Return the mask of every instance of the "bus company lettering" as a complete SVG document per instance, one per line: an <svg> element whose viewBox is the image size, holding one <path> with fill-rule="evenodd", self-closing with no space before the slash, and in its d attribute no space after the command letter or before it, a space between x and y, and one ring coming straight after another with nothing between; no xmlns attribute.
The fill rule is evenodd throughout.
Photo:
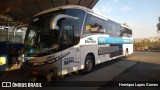
<svg viewBox="0 0 160 90"><path fill-rule="evenodd" d="M47 60L45 61L52 60L55 58L53 56L49 56L45 59Z"/></svg>
<svg viewBox="0 0 160 90"><path fill-rule="evenodd" d="M105 44L106 42L106 37L99 37L98 39L98 43L101 44Z"/></svg>
<svg viewBox="0 0 160 90"><path fill-rule="evenodd" d="M96 43L96 39L95 41L93 37L89 37L91 38L87 38L85 41L85 43Z"/></svg>
<svg viewBox="0 0 160 90"><path fill-rule="evenodd" d="M64 65L68 65L69 63L73 63L74 61L74 57L68 57L64 58Z"/></svg>
<svg viewBox="0 0 160 90"><path fill-rule="evenodd" d="M77 63L77 64L81 62L77 61L76 60L75 62L74 57L68 57L64 58L64 65L68 65L70 63Z"/></svg>

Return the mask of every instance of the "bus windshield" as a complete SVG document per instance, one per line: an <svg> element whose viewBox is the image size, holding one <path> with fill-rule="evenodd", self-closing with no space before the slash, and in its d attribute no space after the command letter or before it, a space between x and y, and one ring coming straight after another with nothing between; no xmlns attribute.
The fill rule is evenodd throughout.
<svg viewBox="0 0 160 90"><path fill-rule="evenodd" d="M27 31L25 39L25 50L28 52L26 53L35 54L50 53L54 53L52 52L58 49L58 43L59 45L58 41L59 35L60 30L50 30L50 21L53 16L54 15L51 15L46 17L45 18L44 22L42 27L41 24L42 24L42 20L41 20L42 18L37 18L33 19L32 23L30 25L29 29Z"/></svg>
<svg viewBox="0 0 160 90"><path fill-rule="evenodd" d="M25 46L24 51L25 49L26 54L35 56L41 54L39 55L43 54L44 55L54 53L58 51L60 51L79 43L81 30L82 26L83 19L85 14L85 11L77 9L60 9L62 10L58 10L51 12L39 15L40 16L33 17L32 21L26 33L25 40ZM52 28L51 27L54 23L57 28L56 29Z"/></svg>

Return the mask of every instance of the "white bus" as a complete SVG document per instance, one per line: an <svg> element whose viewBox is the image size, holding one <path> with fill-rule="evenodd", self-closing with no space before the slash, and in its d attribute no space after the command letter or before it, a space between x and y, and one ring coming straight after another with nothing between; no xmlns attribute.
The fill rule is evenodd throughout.
<svg viewBox="0 0 160 90"><path fill-rule="evenodd" d="M126 56L129 54L133 53L133 43L132 32L130 28L122 25L116 22L104 17L97 14L93 11L81 6L70 5L66 6L63 6L43 11L37 14L33 17L25 36L24 58L25 62L23 64L22 68L26 71L32 74L37 75L45 75L53 73L59 76L65 75L69 73L81 70L85 73L89 73L95 65L114 59L120 57Z"/></svg>

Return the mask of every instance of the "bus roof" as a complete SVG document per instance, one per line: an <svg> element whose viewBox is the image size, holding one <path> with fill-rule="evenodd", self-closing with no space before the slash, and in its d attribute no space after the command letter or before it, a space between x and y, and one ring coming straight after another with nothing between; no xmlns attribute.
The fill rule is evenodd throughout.
<svg viewBox="0 0 160 90"><path fill-rule="evenodd" d="M50 12L62 9L72 9L70 8L75 9L80 9L86 11L88 13L90 13L98 17L108 20L109 19L105 17L96 13L92 10L88 8L82 6L74 5L66 5L64 6L60 6L55 8L51 8L38 13L35 15L33 16L36 16Z"/></svg>
<svg viewBox="0 0 160 90"><path fill-rule="evenodd" d="M64 6L60 6L55 8L51 8L38 13L35 15L33 16L36 16L50 12L55 11L61 9L67 9L71 8L76 9L80 9L85 11L94 12L92 10L82 6L74 5L68 5Z"/></svg>
<svg viewBox="0 0 160 90"><path fill-rule="evenodd" d="M64 6L60 6L55 8L51 8L38 13L35 15L33 16L36 16L50 12L62 9L80 9L86 11L86 12L94 15L98 17L103 19L112 21L116 23L117 23L119 22L113 21L115 20L108 19L108 18L96 13L92 10L88 8L82 6L74 5L66 5ZM132 29L128 26L126 26L124 25L119 23L122 27L124 27L130 29Z"/></svg>

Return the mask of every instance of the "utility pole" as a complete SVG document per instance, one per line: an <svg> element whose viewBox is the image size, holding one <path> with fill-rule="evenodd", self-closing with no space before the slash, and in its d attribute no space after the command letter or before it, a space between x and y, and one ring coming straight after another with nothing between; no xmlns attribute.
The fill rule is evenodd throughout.
<svg viewBox="0 0 160 90"><path fill-rule="evenodd" d="M157 28L157 31L159 35L160 29L160 16L159 18L159 23L157 25L158 30Z"/></svg>

